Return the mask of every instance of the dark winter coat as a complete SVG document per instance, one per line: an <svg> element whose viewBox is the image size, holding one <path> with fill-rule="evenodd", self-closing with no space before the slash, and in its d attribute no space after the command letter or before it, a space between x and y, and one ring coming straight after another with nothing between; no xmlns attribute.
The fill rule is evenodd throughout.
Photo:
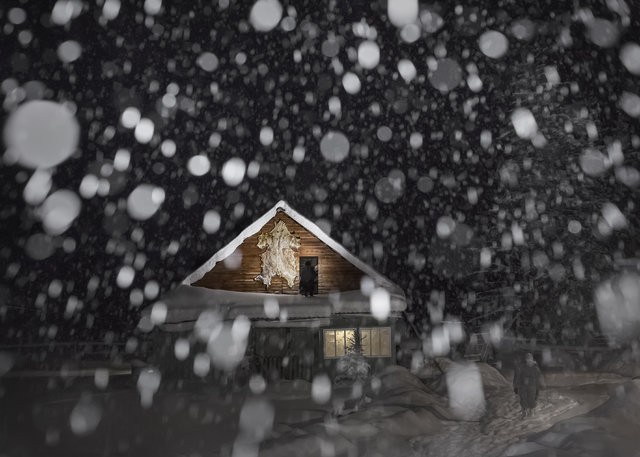
<svg viewBox="0 0 640 457"><path fill-rule="evenodd" d="M305 286L310 287L312 287L314 282L315 282L315 272L312 266L306 266L301 270L300 277L300 283Z"/></svg>
<svg viewBox="0 0 640 457"><path fill-rule="evenodd" d="M536 362L532 365L523 364L516 369L513 383L515 392L519 395L522 408L527 409L532 409L536 406L536 402L541 383L541 373Z"/></svg>

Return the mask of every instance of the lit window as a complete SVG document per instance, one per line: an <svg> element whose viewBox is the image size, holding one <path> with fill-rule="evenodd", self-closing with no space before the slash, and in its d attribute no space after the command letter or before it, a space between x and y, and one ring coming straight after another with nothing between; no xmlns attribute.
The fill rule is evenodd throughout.
<svg viewBox="0 0 640 457"><path fill-rule="evenodd" d="M375 327L371 328L360 328L361 342L364 357L391 357L391 331L390 327ZM347 354L348 350L353 347L355 340L355 328L346 328L342 329L325 329L323 333L324 339L324 358L334 358L341 357Z"/></svg>

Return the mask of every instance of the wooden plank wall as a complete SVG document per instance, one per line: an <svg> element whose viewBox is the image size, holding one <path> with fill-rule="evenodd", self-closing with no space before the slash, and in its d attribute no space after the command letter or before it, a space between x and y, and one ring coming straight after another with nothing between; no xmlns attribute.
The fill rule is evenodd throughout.
<svg viewBox="0 0 640 457"><path fill-rule="evenodd" d="M238 248L242 255L242 261L238 270L232 270L226 267L224 262L220 262L193 285L207 288L249 292L269 292L281 294L299 294L299 281L291 289L285 280L277 276L272 279L271 285L268 290L261 282L254 279L261 271L261 263L260 256L263 251L257 247L258 236L262 233L266 233L272 230L277 221L282 220L286 225L289 231L299 237L301 246L296 253L296 257L303 256L318 256L318 270L319 294L325 294L334 291L342 291L359 289L362 272L326 245L283 212L278 212L259 232L245 240Z"/></svg>

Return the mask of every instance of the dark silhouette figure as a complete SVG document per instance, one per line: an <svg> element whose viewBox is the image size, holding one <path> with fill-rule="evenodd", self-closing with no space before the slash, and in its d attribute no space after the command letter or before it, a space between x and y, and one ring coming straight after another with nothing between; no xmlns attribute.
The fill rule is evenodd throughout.
<svg viewBox="0 0 640 457"><path fill-rule="evenodd" d="M306 261L305 264L300 273L300 293L305 296L313 296L315 289L316 273L310 261Z"/></svg>
<svg viewBox="0 0 640 457"><path fill-rule="evenodd" d="M531 353L526 353L524 364L521 363L516 366L513 383L514 387L514 391L519 397L522 410L522 417L531 416L535 407L538 395L541 385L541 373Z"/></svg>

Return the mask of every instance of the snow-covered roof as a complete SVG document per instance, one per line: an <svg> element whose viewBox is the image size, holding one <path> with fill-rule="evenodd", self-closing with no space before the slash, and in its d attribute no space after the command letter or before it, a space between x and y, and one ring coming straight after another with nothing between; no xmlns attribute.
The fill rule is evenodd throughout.
<svg viewBox="0 0 640 457"><path fill-rule="evenodd" d="M315 236L326 245L368 276L373 279L376 284L383 287L396 294L405 295L400 287L349 252L339 243L330 237L317 225L292 208L282 199L268 211L245 229L228 244L217 252L202 265L183 280L182 285L192 285L200 279L218 263L229 256L243 243L245 239L259 232L265 224L271 220L280 210Z"/></svg>
<svg viewBox="0 0 640 457"><path fill-rule="evenodd" d="M184 285L180 285L161 298L167 309L166 324L182 322L195 321L203 310L217 310L223 318L230 319L243 315L251 319L277 319L277 317L267 315L265 303L277 301L278 317L282 311L288 320L329 317L336 314L370 314L370 298L358 290L346 291L308 297L296 295L231 291ZM403 295L390 293L390 311L392 316L406 309L406 302Z"/></svg>

